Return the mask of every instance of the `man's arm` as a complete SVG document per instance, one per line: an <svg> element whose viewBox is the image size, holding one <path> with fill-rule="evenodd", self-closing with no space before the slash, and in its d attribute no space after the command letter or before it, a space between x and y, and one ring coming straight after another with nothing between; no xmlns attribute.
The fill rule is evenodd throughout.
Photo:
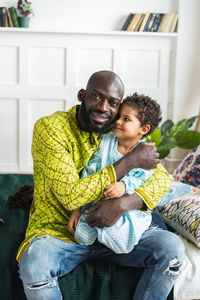
<svg viewBox="0 0 200 300"><path fill-rule="evenodd" d="M97 202L99 203L84 212L88 213L92 213L87 219L88 224L93 227L99 227L110 226L114 224L118 220L121 215L130 210L135 209L144 209L147 207L153 209L157 205L164 193L168 191L171 187L171 180L169 175L163 166L160 163L154 171L153 175L141 186L131 195L126 195L120 198Z"/></svg>
<svg viewBox="0 0 200 300"><path fill-rule="evenodd" d="M145 169L147 170L156 168L159 162L159 155L156 148L153 143L139 143L139 145L135 147L132 151L127 154L121 159L119 160L115 163L113 165L115 169L117 180L118 181L122 178L131 170L135 168L140 168Z"/></svg>
<svg viewBox="0 0 200 300"><path fill-rule="evenodd" d="M74 159L73 147L69 153L66 149L66 144L63 142L66 137L61 135L64 130L64 124L60 124L60 133L58 129L58 120L56 119L50 122L48 118L42 118L36 122L33 135L32 151L34 163L34 180L36 185L45 184L41 180L41 173L44 177L46 186L50 186L52 192L60 203L68 210L73 210L90 202L98 202L103 196L104 188L116 181L116 177L119 179L125 175L132 167L143 167L145 162L147 168L152 168L157 160L153 146L144 145L143 147L140 146L139 150L131 152L131 155L128 155L123 158L116 165L105 168L96 173L85 178L80 179ZM142 152L144 157L150 158L143 161L141 160Z"/></svg>
<svg viewBox="0 0 200 300"><path fill-rule="evenodd" d="M34 164L34 179L36 188L40 185L40 190L46 186L60 203L70 211L92 201L97 201L103 197L104 188L117 180L113 166L110 166L88 177L80 179L77 167L79 159L81 159L81 155L76 156L73 146L70 150L70 146L73 145L73 136L69 136L63 135L64 129L64 125L59 123L59 119L43 118L36 122L34 129L33 135L32 152ZM69 144L66 143L66 137L70 140Z"/></svg>

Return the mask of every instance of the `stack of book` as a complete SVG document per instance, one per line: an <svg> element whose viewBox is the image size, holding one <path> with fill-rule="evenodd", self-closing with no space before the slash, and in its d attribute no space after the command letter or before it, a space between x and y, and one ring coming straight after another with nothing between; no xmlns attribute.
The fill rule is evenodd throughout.
<svg viewBox="0 0 200 300"><path fill-rule="evenodd" d="M19 27L19 24L18 20L17 11L15 7L9 7L11 8L4 7L0 7L0 27Z"/></svg>
<svg viewBox="0 0 200 300"><path fill-rule="evenodd" d="M122 27L121 30L128 31L150 32L162 32L166 33L169 32L174 33L172 32L177 32L178 20L178 14L177 12L167 13L166 14L162 13L152 13L148 12L146 13L130 13Z"/></svg>

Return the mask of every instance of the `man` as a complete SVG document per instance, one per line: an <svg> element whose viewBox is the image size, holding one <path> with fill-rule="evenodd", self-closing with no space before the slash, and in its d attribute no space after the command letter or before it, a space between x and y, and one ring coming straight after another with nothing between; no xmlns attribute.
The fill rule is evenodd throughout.
<svg viewBox="0 0 200 300"><path fill-rule="evenodd" d="M37 121L34 128L32 150L34 166L34 200L31 207L28 227L25 240L20 247L17 258L19 262L20 274L27 298L36 300L47 299L57 300L62 298L58 283L58 278L68 273L80 263L90 259L106 259L120 265L145 268L144 272L139 281L133 299L161 300L166 298L178 275L184 250L180 239L175 235L167 231L156 229L145 232L137 246L128 254L117 255L111 250L102 245L85 246L76 244L73 235L68 231L67 224L72 210L92 201L98 203L86 212L92 214L86 219L89 225L95 227L110 226L116 222L122 214L131 209L154 208L160 198L170 187L170 182L168 174L164 169L156 167L159 161L155 146L142 143L116 163L86 178L80 179L79 174L93 153L99 146L101 134L106 131L117 117L118 111L124 92L124 87L122 81L115 73L108 71L101 71L93 74L87 83L86 90L82 89L78 92L78 98L82 105L73 107L67 112L57 112L53 115L42 118ZM146 169L156 168L152 176L132 195L126 195L120 198L103 201L99 201L103 196L105 187L120 179L134 167L140 167Z"/></svg>

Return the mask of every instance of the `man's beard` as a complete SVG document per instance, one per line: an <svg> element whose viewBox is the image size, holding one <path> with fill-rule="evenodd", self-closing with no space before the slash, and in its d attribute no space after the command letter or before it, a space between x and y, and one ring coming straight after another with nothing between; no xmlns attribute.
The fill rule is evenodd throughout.
<svg viewBox="0 0 200 300"><path fill-rule="evenodd" d="M89 112L87 112L86 107L84 101L82 101L80 108L80 115L84 123L88 125L87 126L90 131L91 132L102 133L106 131L111 125L115 120L117 118L113 119L111 115L110 117L109 115L108 120L100 129L98 126L99 125L92 124L91 120L89 116ZM101 114L103 113L96 110L95 112Z"/></svg>

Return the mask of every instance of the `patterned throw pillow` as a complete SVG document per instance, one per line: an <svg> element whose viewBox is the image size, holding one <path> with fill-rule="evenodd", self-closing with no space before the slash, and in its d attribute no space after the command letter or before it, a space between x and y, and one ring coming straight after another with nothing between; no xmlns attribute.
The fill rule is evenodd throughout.
<svg viewBox="0 0 200 300"><path fill-rule="evenodd" d="M159 213L167 224L174 229L183 236L191 241L200 248L200 192L198 192L189 194L182 196L170 201L165 204L159 204L154 210Z"/></svg>
<svg viewBox="0 0 200 300"><path fill-rule="evenodd" d="M190 152L185 158L182 162L176 169L173 173L173 176L175 180L178 180L188 184L192 185L196 187L200 187L200 145L199 145Z"/></svg>
<svg viewBox="0 0 200 300"><path fill-rule="evenodd" d="M174 180L172 176L171 175L172 179L172 185L170 190L166 193L164 195L161 199L158 205L167 203L169 201L181 196L194 192L198 191L199 190L195 187L191 185Z"/></svg>

